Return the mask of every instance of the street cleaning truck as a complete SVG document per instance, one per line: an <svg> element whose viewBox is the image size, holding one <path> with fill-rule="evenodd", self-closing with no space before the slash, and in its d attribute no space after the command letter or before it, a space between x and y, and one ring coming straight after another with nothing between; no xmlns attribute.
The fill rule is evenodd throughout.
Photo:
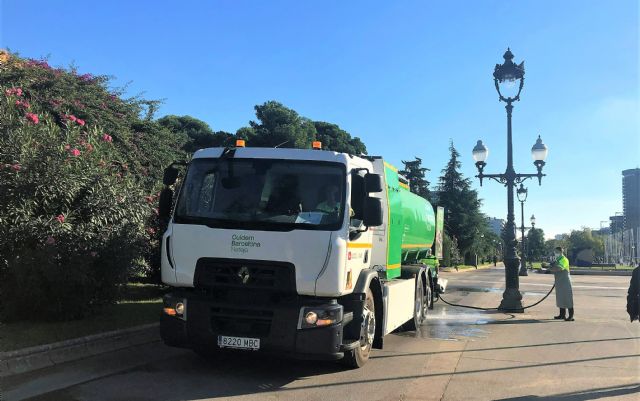
<svg viewBox="0 0 640 401"><path fill-rule="evenodd" d="M235 147L202 149L195 153L180 181L177 197L172 190L180 172L174 163L165 170L163 190L160 197L160 215L168 225L161 242L161 280L172 289L165 297L160 324L161 336L166 344L208 354L225 350L268 352L300 358L342 360L352 367L361 367L369 358L372 348L383 348L384 336L397 329L415 329L424 323L437 291L443 291L443 283L438 281L437 264L442 242L442 215L437 226L433 207L428 201L410 192L410 182L380 156L360 156L321 150L321 144L314 142L312 149L252 148L239 141Z"/></svg>

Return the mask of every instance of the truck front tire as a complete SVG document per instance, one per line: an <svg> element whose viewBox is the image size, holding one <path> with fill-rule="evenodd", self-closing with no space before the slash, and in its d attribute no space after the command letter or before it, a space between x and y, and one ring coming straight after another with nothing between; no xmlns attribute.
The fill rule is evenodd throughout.
<svg viewBox="0 0 640 401"><path fill-rule="evenodd" d="M342 362L347 366L351 368L360 368L367 362L370 356L373 342L375 335L376 324L375 317L375 304L373 294L370 288L367 288L363 311L363 322L361 326L360 342L360 346L350 351L346 352Z"/></svg>

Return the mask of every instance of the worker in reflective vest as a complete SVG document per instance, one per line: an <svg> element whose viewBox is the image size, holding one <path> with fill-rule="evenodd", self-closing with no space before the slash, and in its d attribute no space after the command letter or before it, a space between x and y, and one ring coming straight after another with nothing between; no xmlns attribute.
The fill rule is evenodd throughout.
<svg viewBox="0 0 640 401"><path fill-rule="evenodd" d="M562 247L556 247L554 252L556 259L550 270L554 273L555 283L556 303L560 311L559 315L554 317L554 319L563 319L566 321L574 321L574 314L573 295L569 267L569 261L564 254ZM566 317L566 310L570 313Z"/></svg>

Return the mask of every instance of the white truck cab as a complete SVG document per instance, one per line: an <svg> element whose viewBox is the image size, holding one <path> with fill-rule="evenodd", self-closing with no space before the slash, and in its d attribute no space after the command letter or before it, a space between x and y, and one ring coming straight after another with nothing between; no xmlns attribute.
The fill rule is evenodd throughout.
<svg viewBox="0 0 640 401"><path fill-rule="evenodd" d="M177 171L173 166L165 170L165 185L160 202L161 216L167 219L167 227L162 240L161 263L162 281L173 289L165 298L161 324L162 337L168 345L192 348L197 351L232 349L257 350L314 359L344 359L356 368L366 362L372 347L382 347L382 336L408 321L420 325L432 300L437 272L419 264L406 265L400 278L389 279L387 263L390 209L384 162L381 158L359 157L337 152L314 150L234 147L198 150L189 164L176 198L168 186L176 182Z"/></svg>

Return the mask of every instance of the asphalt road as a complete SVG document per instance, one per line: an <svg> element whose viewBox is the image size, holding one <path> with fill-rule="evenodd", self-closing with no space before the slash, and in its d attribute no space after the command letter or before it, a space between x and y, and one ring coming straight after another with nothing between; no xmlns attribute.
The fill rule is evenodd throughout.
<svg viewBox="0 0 640 401"><path fill-rule="evenodd" d="M34 400L97 400L197 400L220 399L247 400L435 400L544 399L579 400L602 399L636 399L640 391L640 324L628 322L625 306L629 277L573 276L576 311L576 322L553 321L552 316L556 313L554 295L538 306L516 315L451 307L438 302L425 325L419 331L394 333L386 337L384 350L375 351L367 366L358 370L347 370L337 363L286 360L246 352L213 360L205 360L188 351L170 349L159 343L150 344L143 349L128 350L72 363L68 365L33 373L5 395L6 399L18 399L35 394ZM450 284L446 298L450 302L492 307L499 305L504 279L504 270L498 268L458 273L444 273ZM531 304L542 297L551 287L553 276L533 273L520 279L525 304Z"/></svg>

